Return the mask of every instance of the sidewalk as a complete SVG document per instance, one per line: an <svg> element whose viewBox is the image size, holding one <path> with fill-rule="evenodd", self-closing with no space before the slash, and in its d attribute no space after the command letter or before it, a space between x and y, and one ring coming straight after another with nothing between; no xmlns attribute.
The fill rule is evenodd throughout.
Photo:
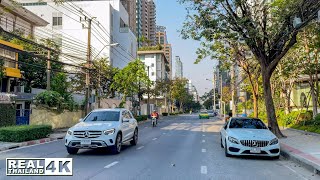
<svg viewBox="0 0 320 180"><path fill-rule="evenodd" d="M302 166L306 167L308 169L312 170L315 174L319 174L320 172L320 136L319 134L311 133L293 129L288 128L283 130L282 129L283 134L287 136L287 138L284 138L280 139L281 147L281 155L296 162Z"/></svg>

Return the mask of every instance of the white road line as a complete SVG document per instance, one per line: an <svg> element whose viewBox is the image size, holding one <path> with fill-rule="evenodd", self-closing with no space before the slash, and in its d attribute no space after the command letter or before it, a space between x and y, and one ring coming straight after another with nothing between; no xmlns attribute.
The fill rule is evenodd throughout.
<svg viewBox="0 0 320 180"><path fill-rule="evenodd" d="M205 140L202 140L202 143L205 143Z"/></svg>
<svg viewBox="0 0 320 180"><path fill-rule="evenodd" d="M104 168L109 168L119 163L120 162L116 161L114 162L113 162L105 166Z"/></svg>
<svg viewBox="0 0 320 180"><path fill-rule="evenodd" d="M139 147L136 149L139 150L145 147L143 146Z"/></svg>
<svg viewBox="0 0 320 180"><path fill-rule="evenodd" d="M202 149L202 152L206 152L206 149Z"/></svg>
<svg viewBox="0 0 320 180"><path fill-rule="evenodd" d="M152 140L157 140L157 138L153 138Z"/></svg>
<svg viewBox="0 0 320 180"><path fill-rule="evenodd" d="M201 174L207 174L207 166L201 166Z"/></svg>
<svg viewBox="0 0 320 180"><path fill-rule="evenodd" d="M287 168L299 176L305 180L309 180L303 176L296 171L290 167L286 165L283 164L283 166L287 167Z"/></svg>
<svg viewBox="0 0 320 180"><path fill-rule="evenodd" d="M162 133L165 135L167 133Z"/></svg>
<svg viewBox="0 0 320 180"><path fill-rule="evenodd" d="M203 134L202 136L204 137L206 135Z"/></svg>

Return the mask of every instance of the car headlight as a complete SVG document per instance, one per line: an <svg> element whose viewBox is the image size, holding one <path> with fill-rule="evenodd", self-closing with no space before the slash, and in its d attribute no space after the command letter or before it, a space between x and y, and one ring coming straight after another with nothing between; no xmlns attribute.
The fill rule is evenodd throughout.
<svg viewBox="0 0 320 180"><path fill-rule="evenodd" d="M115 129L108 129L110 130L105 130L102 132L106 135L110 135L115 133Z"/></svg>
<svg viewBox="0 0 320 180"><path fill-rule="evenodd" d="M236 138L229 136L228 139L231 143L239 144L239 142Z"/></svg>
<svg viewBox="0 0 320 180"><path fill-rule="evenodd" d="M278 144L278 140L279 139L275 138L270 141L270 145L273 145Z"/></svg>
<svg viewBox="0 0 320 180"><path fill-rule="evenodd" d="M68 135L72 135L74 133L70 130L68 130L67 133Z"/></svg>

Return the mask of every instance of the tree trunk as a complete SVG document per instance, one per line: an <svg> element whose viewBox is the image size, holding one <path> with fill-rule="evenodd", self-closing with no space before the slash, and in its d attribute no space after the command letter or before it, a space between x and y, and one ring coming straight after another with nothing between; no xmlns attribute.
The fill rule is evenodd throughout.
<svg viewBox="0 0 320 180"><path fill-rule="evenodd" d="M253 95L253 101L254 115L255 118L258 118L258 97L256 93L251 94Z"/></svg>
<svg viewBox="0 0 320 180"><path fill-rule="evenodd" d="M284 137L284 136L280 130L278 124L276 117L275 109L273 100L272 96L270 80L271 78L271 73L267 72L267 68L265 67L261 67L262 72L261 70L262 75L263 83L264 94L265 102L266 109L268 121L268 126L272 128L270 130L278 137Z"/></svg>
<svg viewBox="0 0 320 180"><path fill-rule="evenodd" d="M310 75L310 88L312 100L313 112L313 118L315 118L317 114L317 104L318 106L317 101L317 97L315 91L315 87L312 75L310 73L309 77Z"/></svg>

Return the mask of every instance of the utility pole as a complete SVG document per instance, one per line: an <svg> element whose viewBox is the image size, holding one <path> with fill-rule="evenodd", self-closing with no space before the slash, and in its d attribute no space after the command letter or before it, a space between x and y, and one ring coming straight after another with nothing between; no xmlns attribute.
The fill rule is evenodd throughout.
<svg viewBox="0 0 320 180"><path fill-rule="evenodd" d="M215 94L216 85L215 87L216 83L215 81L216 79L216 73L214 70L213 79L213 109L215 113L216 109L216 98L215 100L216 96L216 92Z"/></svg>
<svg viewBox="0 0 320 180"><path fill-rule="evenodd" d="M87 30L88 28L88 35L87 52L87 56L86 73L86 99L85 114L87 115L91 110L91 101L90 80L90 71L92 62L91 59L91 30L92 20L95 18L87 18L86 15L84 21L88 23ZM80 21L82 21L81 19L80 17Z"/></svg>
<svg viewBox="0 0 320 180"><path fill-rule="evenodd" d="M220 109L221 115L223 112L222 107L223 97L222 99L223 93L222 80L222 75L220 75Z"/></svg>
<svg viewBox="0 0 320 180"><path fill-rule="evenodd" d="M150 91L149 82L148 85L148 93L147 106L147 115L150 115ZM151 67L147 66L148 70L148 78L149 76L149 68Z"/></svg>
<svg viewBox="0 0 320 180"><path fill-rule="evenodd" d="M98 92L97 96L98 94L98 108L101 108L101 67L102 65L100 60L99 64L98 79L98 89L97 94Z"/></svg>
<svg viewBox="0 0 320 180"><path fill-rule="evenodd" d="M51 60L50 50L48 50L47 59L47 86L46 87L47 91L50 91L51 87L50 89L50 85L51 81L50 83L51 71L51 65L50 58Z"/></svg>

